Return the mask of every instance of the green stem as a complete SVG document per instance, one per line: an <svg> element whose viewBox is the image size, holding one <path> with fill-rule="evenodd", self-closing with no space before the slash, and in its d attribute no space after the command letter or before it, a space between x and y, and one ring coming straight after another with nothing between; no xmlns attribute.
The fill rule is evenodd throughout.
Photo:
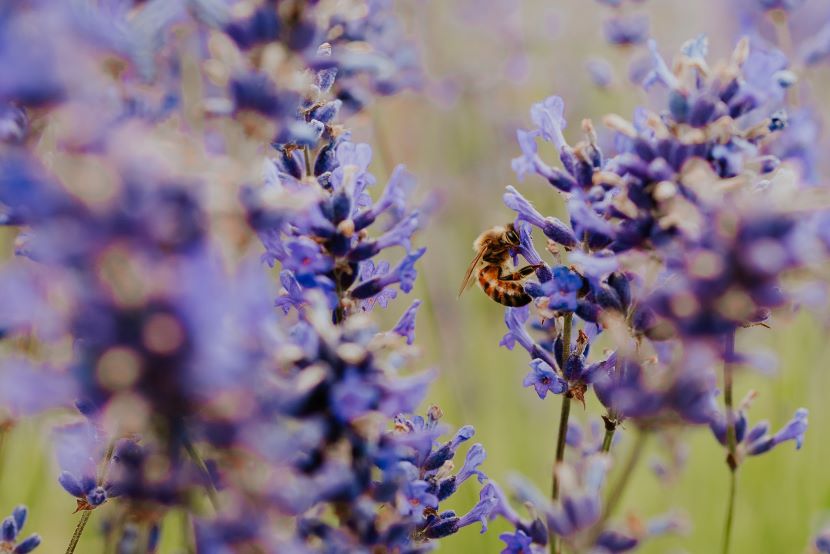
<svg viewBox="0 0 830 554"><path fill-rule="evenodd" d="M722 551L723 554L728 554L730 546L732 525L734 516L734 508L736 493L737 479L737 475L735 471L730 471L730 486L728 500L727 510L724 528Z"/></svg>
<svg viewBox="0 0 830 554"><path fill-rule="evenodd" d="M311 178L313 177L313 174L311 158L311 152L309 146L304 146L303 148L304 156L306 177Z"/></svg>
<svg viewBox="0 0 830 554"><path fill-rule="evenodd" d="M98 486L102 486L106 477L107 472L114 453L115 443L113 439L108 446L102 465L99 469L97 477L97 482Z"/></svg>
<svg viewBox="0 0 830 554"><path fill-rule="evenodd" d="M555 462L552 469L552 492L551 497L555 502L559 496L559 481L557 473L557 469L564 459L568 422L571 404L571 399L570 392L567 390L563 396L559 424L556 447ZM573 313L566 313L563 318L562 340L563 352L561 363L563 367L567 361L570 354ZM557 536L551 530L550 534L551 552L555 554L561 553L561 544Z"/></svg>
<svg viewBox="0 0 830 554"><path fill-rule="evenodd" d="M193 527L190 513L186 510L181 510L182 538L184 550L189 554L193 554L196 552L195 543L193 536Z"/></svg>
<svg viewBox="0 0 830 554"><path fill-rule="evenodd" d="M567 425L569 417L571 402L571 398L566 395L563 399L561 410L556 450L556 462L553 469L553 476L552 499L556 500L559 496L559 482L556 471L557 467L564 459L565 444L566 444L565 438L567 433Z"/></svg>
<svg viewBox="0 0 830 554"><path fill-rule="evenodd" d="M605 427L605 432L601 449L601 452L608 453L610 450L617 425L617 421L607 416L603 416Z"/></svg>
<svg viewBox="0 0 830 554"><path fill-rule="evenodd" d="M3 471L5 459L5 446L7 438L10 432L11 423L0 423L0 477L3 475Z"/></svg>
<svg viewBox="0 0 830 554"><path fill-rule="evenodd" d="M91 516L92 509L84 510L66 550L66 554L73 554L82 535L88 521ZM102 464L98 469L97 482L97 486L102 486L105 480L108 469L114 453L115 443L113 439L108 446Z"/></svg>
<svg viewBox="0 0 830 554"><path fill-rule="evenodd" d="M91 515L91 510L84 510L66 550L66 554L73 554L82 535L85 527Z"/></svg>
<svg viewBox="0 0 830 554"><path fill-rule="evenodd" d="M139 552L149 553L152 542L153 528L153 523L148 522L141 527L140 536L139 548L140 548Z"/></svg>
<svg viewBox="0 0 830 554"><path fill-rule="evenodd" d="M724 525L722 553L729 554L731 535L734 516L735 501L737 482L737 474L738 462L736 453L737 447L737 439L735 425L735 419L733 395L733 369L731 360L734 356L735 338L735 333L733 332L727 336L724 351L724 400L726 411L726 434L728 454L726 460L730 473L730 487Z"/></svg>
<svg viewBox="0 0 830 554"><path fill-rule="evenodd" d="M183 444L186 451L196 465L203 474L206 482L205 488L211 504L216 512L219 513L219 507L218 494L209 470L185 432L183 440Z"/></svg>
<svg viewBox="0 0 830 554"><path fill-rule="evenodd" d="M637 433L634 445L620 475L613 488L611 488L607 499L603 516L601 520L603 523L610 518L622 497L624 491L643 452L647 436L646 431L640 430Z"/></svg>
<svg viewBox="0 0 830 554"><path fill-rule="evenodd" d="M588 545L593 545L601 533L607 522L613 514L618 505L629 482L634 470L642 455L647 437L647 431L641 429L637 432L634 444L624 464L618 479L610 489L602 515L599 520L593 527L588 536Z"/></svg>
<svg viewBox="0 0 830 554"><path fill-rule="evenodd" d="M333 321L335 325L339 325L343 323L347 316L343 301L345 292L341 284L341 275L339 270L335 269L334 275L336 283L337 305L333 314Z"/></svg>

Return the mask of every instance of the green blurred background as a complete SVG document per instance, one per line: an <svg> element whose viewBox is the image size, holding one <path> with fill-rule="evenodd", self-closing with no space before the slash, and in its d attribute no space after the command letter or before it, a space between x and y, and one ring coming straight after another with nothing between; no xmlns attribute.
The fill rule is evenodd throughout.
<svg viewBox="0 0 830 554"><path fill-rule="evenodd" d="M502 309L477 291L456 299L457 286L472 255L471 242L480 231L513 217L500 200L505 184L517 184L509 162L518 152L514 130L529 124L529 105L553 93L563 96L571 125L565 135L575 140L581 119L616 112L627 116L646 96L626 81L629 61L643 55L642 49L613 49L601 40L600 27L608 12L589 0L522 1L401 1L401 10L420 42L429 80L423 91L381 100L366 113L350 121L357 139L372 143L375 150L374 172L382 182L396 163L405 163L417 177L423 194L435 193L441 204L418 241L428 247L414 296L425 300L418 317L417 342L423 351L423 366L440 368L440 376L426 402L440 405L451 425L473 424L488 454L483 470L502 484L509 474L518 472L548 490L559 408L559 397L542 399L520 385L529 361L523 351L510 352L497 345L504 332ZM810 536L830 520L830 442L830 408L824 397L828 389L826 325L809 314L775 316L771 329L757 328L741 332L738 349L762 347L779 355L779 371L770 377L742 369L735 388L739 399L751 388L760 392L751 412L751 422L767 417L776 430L802 405L810 409L810 425L803 450L795 453L791 442L740 467L733 553L794 553L806 551ZM644 519L678 507L692 523L688 534L650 541L641 552L718 552L728 482L724 454L707 429L698 429L672 438L689 446L686 467L669 483L658 480L648 466L653 459L668 457L663 443L653 440L625 495L619 515L634 514ZM56 483L58 471L48 445L50 421L43 419L20 424L11 432L4 447L0 480L0 514L8 514L16 503L27 503L32 511L27 531L38 531L45 539L39 553L62 552L79 515L71 515L75 502ZM687 39L705 31L710 36L712 57L726 54L738 38L725 1L651 0L641 7L651 15L652 32L664 53L671 54ZM442 543L442 552L497 552L502 548L497 536L507 527L498 521L487 534L479 535L476 524ZM518 187L545 213L561 213L561 200L543 181L531 177ZM616 83L606 91L593 86L583 63L593 55L607 58L615 71ZM180 547L179 520L173 514L164 524L160 553L177 552ZM477 500L478 488L467 482L450 506L463 513ZM585 410L577 405L571 414L582 423L598 419L601 412L595 399L589 396ZM77 551L94 554L103 550L93 533L87 533ZM409 303L399 298L382 317L393 322ZM1 230L2 256L11 255L11 233ZM624 452L631 443L624 429L616 450ZM826 69L815 76L817 89L828 82Z"/></svg>

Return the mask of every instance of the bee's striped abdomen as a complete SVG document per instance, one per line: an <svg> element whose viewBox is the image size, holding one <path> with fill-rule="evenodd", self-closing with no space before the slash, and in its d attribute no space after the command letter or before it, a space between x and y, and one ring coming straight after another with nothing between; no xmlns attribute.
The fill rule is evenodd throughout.
<svg viewBox="0 0 830 554"><path fill-rule="evenodd" d="M499 279L501 272L500 267L493 265L487 265L480 270L478 276L479 283L484 293L497 302L504 305L512 307L518 307L523 306L531 302L531 297L525 293L522 284L517 281L510 281Z"/></svg>

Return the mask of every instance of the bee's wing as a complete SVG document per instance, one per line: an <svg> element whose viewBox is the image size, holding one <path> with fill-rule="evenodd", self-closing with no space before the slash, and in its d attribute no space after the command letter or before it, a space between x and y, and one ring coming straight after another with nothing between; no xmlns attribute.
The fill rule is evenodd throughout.
<svg viewBox="0 0 830 554"><path fill-rule="evenodd" d="M484 249L483 248L478 251L475 257L470 264L467 270L464 278L459 289L458 295L460 296L471 283L474 270L479 264L481 260L484 253Z"/></svg>

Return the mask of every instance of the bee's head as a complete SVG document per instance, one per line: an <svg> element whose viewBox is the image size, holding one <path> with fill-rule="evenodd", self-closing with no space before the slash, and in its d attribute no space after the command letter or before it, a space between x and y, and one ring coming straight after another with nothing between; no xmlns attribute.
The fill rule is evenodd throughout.
<svg viewBox="0 0 830 554"><path fill-rule="evenodd" d="M518 233L515 229L513 223L508 223L505 227L504 239L506 243L512 247L518 247L520 244L520 238Z"/></svg>

